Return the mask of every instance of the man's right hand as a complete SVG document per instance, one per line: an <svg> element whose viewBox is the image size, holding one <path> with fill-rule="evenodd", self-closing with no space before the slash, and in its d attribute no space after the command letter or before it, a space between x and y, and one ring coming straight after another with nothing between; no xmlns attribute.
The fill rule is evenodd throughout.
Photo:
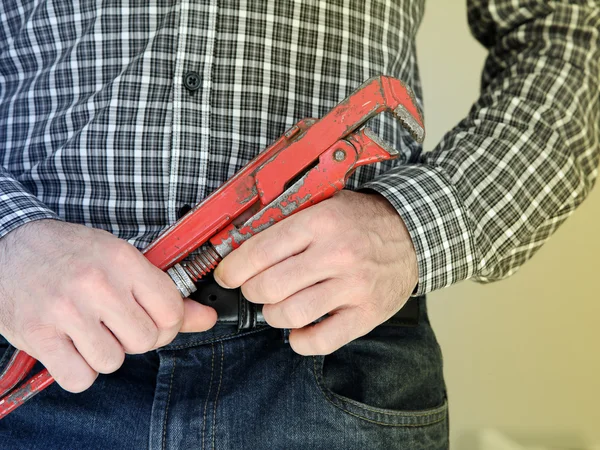
<svg viewBox="0 0 600 450"><path fill-rule="evenodd" d="M187 299L182 299L170 277L154 266L132 245L104 231L54 220L39 220L23 225L0 239L0 333L12 344L42 362L61 387L70 392L80 392L91 386L98 374L115 372L122 364L126 353L139 354L165 345L172 341L179 331L190 332L205 331L216 323L216 310Z"/></svg>

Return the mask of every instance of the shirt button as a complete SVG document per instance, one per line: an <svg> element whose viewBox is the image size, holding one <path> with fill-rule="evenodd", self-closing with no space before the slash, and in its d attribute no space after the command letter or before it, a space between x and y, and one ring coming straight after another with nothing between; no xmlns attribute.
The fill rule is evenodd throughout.
<svg viewBox="0 0 600 450"><path fill-rule="evenodd" d="M185 73L184 77L183 82L184 80L184 86L190 91L195 91L199 89L200 87L200 77L198 73L193 71L192 71Z"/></svg>
<svg viewBox="0 0 600 450"><path fill-rule="evenodd" d="M190 205L188 204L186 204L181 207L180 207L178 211L177 218L180 219L188 213L192 209Z"/></svg>

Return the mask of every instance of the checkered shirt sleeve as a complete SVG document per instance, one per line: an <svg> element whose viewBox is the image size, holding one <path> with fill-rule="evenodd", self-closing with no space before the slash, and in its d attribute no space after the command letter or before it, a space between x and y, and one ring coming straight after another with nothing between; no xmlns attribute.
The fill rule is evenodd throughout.
<svg viewBox="0 0 600 450"><path fill-rule="evenodd" d="M419 163L395 168L365 185L385 196L401 214L411 234L418 255L419 283L415 294L422 294L470 278L484 283L508 277L530 258L586 197L596 180L600 147L600 4L596 1L533 1L471 0L468 5L468 17L472 33L489 51L483 74L481 95L465 119L447 134L432 152L424 154Z"/></svg>
<svg viewBox="0 0 600 450"><path fill-rule="evenodd" d="M35 220L46 219L60 220L59 216L31 193L8 172L0 166L0 238L22 225Z"/></svg>

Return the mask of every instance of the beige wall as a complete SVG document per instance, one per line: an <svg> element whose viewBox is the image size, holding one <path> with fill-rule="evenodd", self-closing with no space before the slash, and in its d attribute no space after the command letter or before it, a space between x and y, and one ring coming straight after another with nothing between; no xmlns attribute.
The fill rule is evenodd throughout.
<svg viewBox="0 0 600 450"><path fill-rule="evenodd" d="M453 448L460 450L474 448L470 443L476 430L487 426L532 435L575 434L592 442L600 442L600 312L599 294L600 273L598 269L600 254L600 189L596 189L589 198L533 259L509 280L483 286L469 281L430 295L431 317L445 356L445 371L450 397ZM486 52L470 35L467 27L465 0L429 0L418 42L419 59L424 86L427 134L426 149L431 149L445 132L461 119L477 96L481 69Z"/></svg>

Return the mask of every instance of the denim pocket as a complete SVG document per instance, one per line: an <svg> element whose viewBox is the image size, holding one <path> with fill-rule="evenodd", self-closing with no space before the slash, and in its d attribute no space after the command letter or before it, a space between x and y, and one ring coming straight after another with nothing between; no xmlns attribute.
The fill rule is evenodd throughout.
<svg viewBox="0 0 600 450"><path fill-rule="evenodd" d="M325 399L339 409L356 418L386 426L411 427L423 427L445 421L447 414L446 390L443 378L441 352L428 323L415 328L378 327L367 335L354 341L329 355L313 357L313 369L316 383Z"/></svg>

